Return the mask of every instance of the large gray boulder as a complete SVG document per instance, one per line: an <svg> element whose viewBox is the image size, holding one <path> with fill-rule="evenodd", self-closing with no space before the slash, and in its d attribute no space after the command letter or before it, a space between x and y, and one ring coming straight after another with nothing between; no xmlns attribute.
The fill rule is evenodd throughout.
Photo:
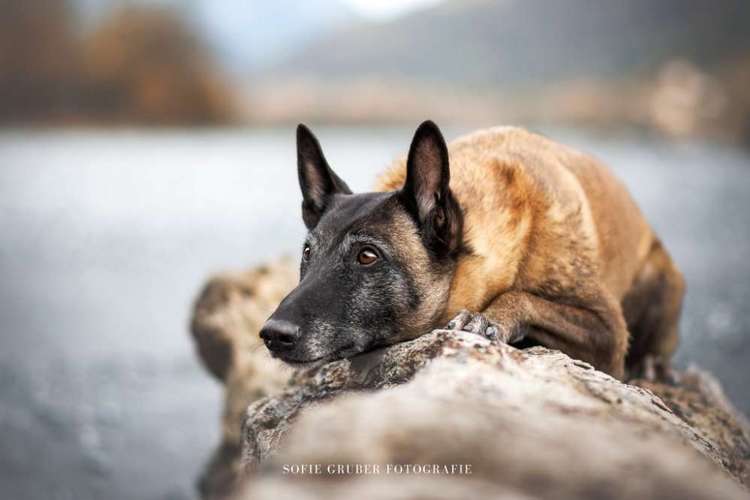
<svg viewBox="0 0 750 500"><path fill-rule="evenodd" d="M229 388L227 395L236 399L226 407L248 406L245 414L231 417L242 433L228 433L201 482L205 498L417 498L748 498L746 487L750 482L750 431L745 419L731 407L713 378L696 370L683 373L677 386L638 380L625 384L559 352L538 347L525 350L491 343L478 335L438 329L415 340L294 373L284 388L277 382L288 373L278 366L282 375L239 385L253 387L253 394ZM213 309L213 315L236 315L241 302ZM257 342L257 329L245 332L245 344ZM251 374L255 371L232 366L227 372ZM268 356L263 349L252 348L255 357ZM234 356L250 363L261 361L250 356ZM263 359L263 367L274 366L271 360ZM406 464L421 466L407 471Z"/></svg>

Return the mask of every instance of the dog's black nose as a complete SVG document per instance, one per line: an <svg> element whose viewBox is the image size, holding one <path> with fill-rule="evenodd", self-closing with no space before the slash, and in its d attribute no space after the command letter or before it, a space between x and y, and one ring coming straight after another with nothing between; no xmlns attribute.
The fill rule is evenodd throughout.
<svg viewBox="0 0 750 500"><path fill-rule="evenodd" d="M260 331L260 336L269 350L273 352L280 352L289 351L293 349L299 337L299 327L289 322L281 320L269 319Z"/></svg>

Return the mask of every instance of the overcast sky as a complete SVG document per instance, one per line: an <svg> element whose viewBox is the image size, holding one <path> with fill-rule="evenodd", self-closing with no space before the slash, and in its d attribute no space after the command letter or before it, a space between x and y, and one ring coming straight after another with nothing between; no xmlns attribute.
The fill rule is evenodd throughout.
<svg viewBox="0 0 750 500"><path fill-rule="evenodd" d="M386 19L420 7L438 3L442 0L343 0L364 15L372 18L381 19Z"/></svg>

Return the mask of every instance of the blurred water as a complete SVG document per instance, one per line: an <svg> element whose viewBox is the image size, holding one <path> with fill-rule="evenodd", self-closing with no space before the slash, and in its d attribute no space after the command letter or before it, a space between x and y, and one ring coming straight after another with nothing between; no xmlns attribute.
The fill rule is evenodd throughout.
<svg viewBox="0 0 750 500"><path fill-rule="evenodd" d="M218 438L222 391L196 363L186 329L191 301L206 277L212 272L251 265L285 252L296 254L303 234L296 181L293 129L272 130L65 132L7 131L0 133L0 488L3 498L23 499L156 498L193 498L193 481ZM550 135L600 156L622 176L687 276L689 286L678 363L694 362L715 372L740 408L750 411L750 395L746 387L750 366L750 267L745 263L750 251L750 156L732 148L696 144L672 145L638 137L605 138L563 130ZM368 189L377 170L406 149L411 135L407 129L319 129L330 162L355 190Z"/></svg>

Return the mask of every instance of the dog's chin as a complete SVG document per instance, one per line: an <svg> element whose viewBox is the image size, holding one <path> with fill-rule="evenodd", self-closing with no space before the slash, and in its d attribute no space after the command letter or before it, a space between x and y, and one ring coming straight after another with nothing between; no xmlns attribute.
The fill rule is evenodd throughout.
<svg viewBox="0 0 750 500"><path fill-rule="evenodd" d="M299 357L295 357L282 354L272 354L273 357L294 368L303 369L319 367L330 362L351 357L361 353L363 350L352 344L350 344L322 356Z"/></svg>

